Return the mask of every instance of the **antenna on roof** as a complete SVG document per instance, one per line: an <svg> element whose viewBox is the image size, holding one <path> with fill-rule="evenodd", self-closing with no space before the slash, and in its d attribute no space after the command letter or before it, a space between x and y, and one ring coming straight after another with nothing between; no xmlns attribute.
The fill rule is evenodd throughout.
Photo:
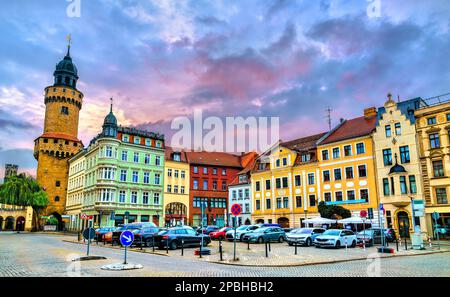
<svg viewBox="0 0 450 297"><path fill-rule="evenodd" d="M332 110L329 106L326 110L327 114L326 116L329 128L329 131L331 131L331 112Z"/></svg>
<svg viewBox="0 0 450 297"><path fill-rule="evenodd" d="M398 98L398 102L400 102L400 96L398 95L397 94Z"/></svg>

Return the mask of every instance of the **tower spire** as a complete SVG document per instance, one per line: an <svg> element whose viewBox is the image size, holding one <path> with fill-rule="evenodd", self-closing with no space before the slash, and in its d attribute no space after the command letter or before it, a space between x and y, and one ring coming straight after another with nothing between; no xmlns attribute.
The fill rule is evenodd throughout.
<svg viewBox="0 0 450 297"><path fill-rule="evenodd" d="M112 114L113 101L113 97L111 97L110 100L110 111Z"/></svg>
<svg viewBox="0 0 450 297"><path fill-rule="evenodd" d="M71 43L72 37L71 39L71 34L68 34L66 38L66 39L68 43L67 47L68 47L66 56L70 57L70 51Z"/></svg>

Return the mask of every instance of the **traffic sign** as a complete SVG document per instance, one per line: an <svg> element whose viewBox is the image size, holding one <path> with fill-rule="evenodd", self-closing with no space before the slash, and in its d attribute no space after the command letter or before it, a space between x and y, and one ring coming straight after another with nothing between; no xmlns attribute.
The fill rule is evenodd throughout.
<svg viewBox="0 0 450 297"><path fill-rule="evenodd" d="M239 216L241 214L242 210L242 209L241 205L236 203L237 204L233 204L231 208L231 211L234 216Z"/></svg>
<svg viewBox="0 0 450 297"><path fill-rule="evenodd" d="M88 217L86 213L82 213L80 216L81 219L84 220L88 219Z"/></svg>
<svg viewBox="0 0 450 297"><path fill-rule="evenodd" d="M438 220L440 216L438 212L433 212L432 216L434 220Z"/></svg>
<svg viewBox="0 0 450 297"><path fill-rule="evenodd" d="M94 228L86 228L83 232L83 236L86 240L90 240L94 239L95 235L95 231Z"/></svg>
<svg viewBox="0 0 450 297"><path fill-rule="evenodd" d="M127 230L125 231L123 231L120 236L120 241L123 246L131 246L134 240L134 235L131 231Z"/></svg>
<svg viewBox="0 0 450 297"><path fill-rule="evenodd" d="M367 211L365 210L361 210L360 213L360 217L363 218L367 218Z"/></svg>

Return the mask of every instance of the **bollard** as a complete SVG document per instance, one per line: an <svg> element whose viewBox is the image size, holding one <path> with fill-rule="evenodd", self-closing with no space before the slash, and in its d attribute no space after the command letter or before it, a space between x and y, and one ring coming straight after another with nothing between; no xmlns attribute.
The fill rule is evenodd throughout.
<svg viewBox="0 0 450 297"><path fill-rule="evenodd" d="M184 256L184 239L182 239L181 244L181 256Z"/></svg>
<svg viewBox="0 0 450 297"><path fill-rule="evenodd" d="M96 239L96 244L98 245L99 236L97 234Z"/></svg>
<svg viewBox="0 0 450 297"><path fill-rule="evenodd" d="M170 253L169 252L169 240L167 237L166 244L166 254Z"/></svg>
<svg viewBox="0 0 450 297"><path fill-rule="evenodd" d="M250 250L250 237L248 240L248 245L247 250Z"/></svg>
<svg viewBox="0 0 450 297"><path fill-rule="evenodd" d="M106 244L106 235L105 233L102 237L102 239L105 246Z"/></svg>
<svg viewBox="0 0 450 297"><path fill-rule="evenodd" d="M220 261L223 261L223 251L222 242L219 238L219 247Z"/></svg>
<svg viewBox="0 0 450 297"><path fill-rule="evenodd" d="M432 244L431 237L428 237L428 240L430 249L432 249Z"/></svg>
<svg viewBox="0 0 450 297"><path fill-rule="evenodd" d="M143 242L142 237L143 237L141 234L140 239L140 250L143 250Z"/></svg>
<svg viewBox="0 0 450 297"><path fill-rule="evenodd" d="M399 250L399 246L397 238L396 240L396 247L397 253Z"/></svg>
<svg viewBox="0 0 450 297"><path fill-rule="evenodd" d="M406 238L406 235L404 238L405 248L405 250L408 250Z"/></svg>
<svg viewBox="0 0 450 297"><path fill-rule="evenodd" d="M297 242L294 243L295 247L295 255L297 255Z"/></svg>
<svg viewBox="0 0 450 297"><path fill-rule="evenodd" d="M154 237L154 233L152 236L152 248L153 254L155 251L155 246Z"/></svg>
<svg viewBox="0 0 450 297"><path fill-rule="evenodd" d="M265 255L267 259L268 256L268 243L266 239L265 244Z"/></svg>
<svg viewBox="0 0 450 297"><path fill-rule="evenodd" d="M271 252L271 244L270 239L268 240L269 252Z"/></svg>
<svg viewBox="0 0 450 297"><path fill-rule="evenodd" d="M400 247L402 246L402 242L400 234L398 239Z"/></svg>

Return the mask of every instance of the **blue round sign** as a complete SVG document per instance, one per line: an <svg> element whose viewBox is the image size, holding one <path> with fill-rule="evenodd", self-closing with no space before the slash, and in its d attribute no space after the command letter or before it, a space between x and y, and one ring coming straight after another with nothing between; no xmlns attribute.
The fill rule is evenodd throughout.
<svg viewBox="0 0 450 297"><path fill-rule="evenodd" d="M134 235L131 231L125 230L127 231L123 231L120 236L120 241L123 246L131 246L134 240Z"/></svg>

